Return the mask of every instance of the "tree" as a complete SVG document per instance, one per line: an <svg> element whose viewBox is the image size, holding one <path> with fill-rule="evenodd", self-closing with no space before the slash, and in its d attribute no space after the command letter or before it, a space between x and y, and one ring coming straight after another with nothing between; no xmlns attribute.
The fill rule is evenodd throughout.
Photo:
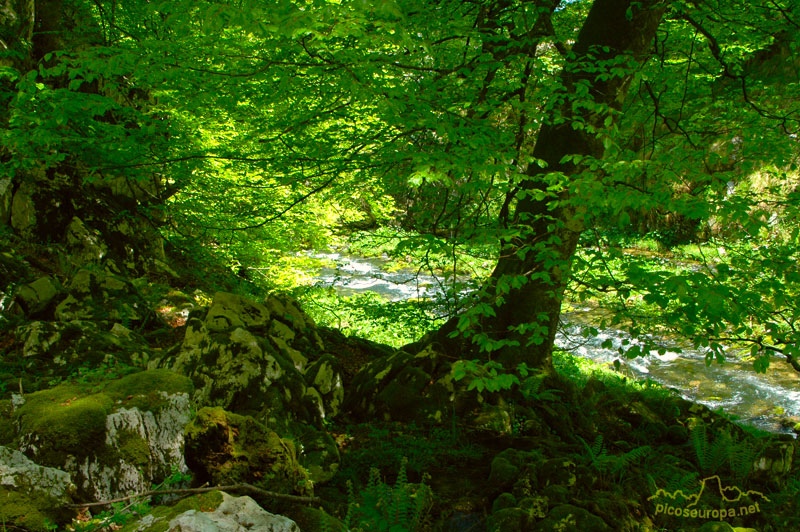
<svg viewBox="0 0 800 532"><path fill-rule="evenodd" d="M475 241L495 243L497 265L470 309L442 328L438 341L460 357L476 352L513 366L522 361L548 369L561 302L571 279L578 279L583 294L614 292L624 315L632 297L664 309L664 323L720 356L724 338L752 345L755 354L781 353L796 365L798 307L793 303L798 284L790 266L797 256L797 233L788 233L761 247L755 240L774 233L765 214L797 219L796 194L791 185L797 118L796 6L795 0L737 3L625 0L428 2L405 0L374 3L292 2L106 2L76 3L84 45L59 51L38 47L27 62L6 63L4 98L10 109L3 127L3 174L20 181L31 167L81 166L87 180L121 176L133 182L157 179L159 214L149 216L178 234L236 250L231 262L257 261L261 248L285 246L288 233L310 243L328 205L379 204L385 194L422 196L431 213L419 225L455 247ZM659 211L683 218L693 229L713 219L727 227L730 247L755 253L755 261L731 253L694 272L648 271L633 258L611 273L603 262L620 254L618 246L595 239L601 231ZM768 168L777 185L751 196L728 196L728 183ZM36 43L36 31L23 23L3 33L25 34ZM41 27L55 27L49 11ZM778 68L759 70L777 59Z"/></svg>

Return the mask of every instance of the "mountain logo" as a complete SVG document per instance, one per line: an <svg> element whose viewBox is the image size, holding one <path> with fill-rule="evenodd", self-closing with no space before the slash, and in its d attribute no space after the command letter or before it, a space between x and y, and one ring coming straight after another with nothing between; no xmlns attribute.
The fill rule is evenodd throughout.
<svg viewBox="0 0 800 532"><path fill-rule="evenodd" d="M743 492L738 486L723 486L721 479L718 475L702 479L700 490L696 493L687 495L681 490L670 493L662 489L658 489L655 494L648 498L648 500L658 499L664 497L674 502L679 503L685 508L689 508L695 506L700 500L703 495L709 488L709 484L712 484L711 493L715 488L719 493L722 500L727 503L735 503L740 501L744 497L748 497L759 496L763 502L770 502L770 499L762 493L754 490L750 490Z"/></svg>
<svg viewBox="0 0 800 532"><path fill-rule="evenodd" d="M736 486L724 486L718 474L703 479L699 489L696 493L685 493L682 489L671 492L659 488L655 494L648 498L648 501L661 501L656 503L656 514L663 513L674 516L709 518L717 519L727 517L744 516L760 512L760 504L764 502L770 502L769 498L761 492L753 490L744 491ZM743 498L753 504L743 504L737 507L714 509L701 509L696 506L705 495L711 501L717 502L717 493L721 503L733 504L742 502Z"/></svg>

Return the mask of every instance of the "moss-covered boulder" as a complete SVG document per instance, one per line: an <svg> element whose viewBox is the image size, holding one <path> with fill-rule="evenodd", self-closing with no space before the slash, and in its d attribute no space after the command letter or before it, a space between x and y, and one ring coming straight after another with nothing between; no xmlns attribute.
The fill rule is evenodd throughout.
<svg viewBox="0 0 800 532"><path fill-rule="evenodd" d="M301 450L299 458L301 464L315 485L327 482L338 472L341 460L340 454L335 439L327 432L318 430L311 426L296 424L289 430L298 438Z"/></svg>
<svg viewBox="0 0 800 532"><path fill-rule="evenodd" d="M151 350L144 341L120 323L110 322L105 323L91 320L74 320L69 322L47 321L33 321L17 327L15 331L16 345L15 354L25 361L25 365L28 371L20 377L13 373L8 375L8 385L17 385L21 377L24 390L29 391L43 388L41 382L46 382L55 377L65 378L77 372L78 368L95 368L103 365L110 366L121 365L142 366L150 359ZM0 371L0 378L7 377Z"/></svg>
<svg viewBox="0 0 800 532"><path fill-rule="evenodd" d="M511 507L499 510L491 515L487 521L487 529L491 532L523 532L530 529L531 522L531 518L525 510L517 507Z"/></svg>
<svg viewBox="0 0 800 532"><path fill-rule="evenodd" d="M71 516L66 505L71 503L76 490L68 473L57 469L39 465L30 460L21 452L5 447L0 447L0 521L6 525L38 531L48 529L49 524L66 522Z"/></svg>
<svg viewBox="0 0 800 532"><path fill-rule="evenodd" d="M440 353L431 345L415 354L404 351L397 351L372 361L356 374L345 401L345 409L364 417L378 416L384 420L411 421L422 423L441 423L452 414L454 400L457 404L456 390L450 372L451 358Z"/></svg>
<svg viewBox="0 0 800 532"><path fill-rule="evenodd" d="M213 302L205 318L205 326L210 331L225 331L237 328L243 328L253 331L266 331L270 321L270 312L265 306L238 295L224 292L217 292L214 296Z"/></svg>
<svg viewBox="0 0 800 532"><path fill-rule="evenodd" d="M174 361L161 361L175 371L191 378L195 386L193 399L196 404L218 406L239 412L256 413L268 410L280 417L293 417L317 424L324 409L319 394L310 393L301 372L267 340L241 327L223 331L214 331L207 329L205 324L193 317L188 323L183 343Z"/></svg>
<svg viewBox="0 0 800 532"><path fill-rule="evenodd" d="M133 374L113 382L100 392L77 385L63 385L24 396L24 403L14 411L13 417L18 429L15 441L19 450L40 464L65 470L70 474L78 489L78 497L83 500L101 500L144 490L167 476L174 470L187 471L182 455L184 426L189 422L191 382L184 377L165 370L155 370Z"/></svg>
<svg viewBox="0 0 800 532"><path fill-rule="evenodd" d="M59 283L50 276L44 276L35 280L20 287L17 293L17 299L24 308L27 315L32 315L44 311L60 291Z"/></svg>
<svg viewBox="0 0 800 532"><path fill-rule="evenodd" d="M215 491L185 499L173 506L161 506L154 508L140 519L121 528L119 532L164 532L169 531L196 532L243 532L247 530L270 532L301 532L296 523L287 517L270 513L259 506L251 497L245 496L235 497L224 492Z"/></svg>
<svg viewBox="0 0 800 532"><path fill-rule="evenodd" d="M331 355L324 355L307 368L305 375L306 382L319 392L323 402L326 416L334 416L338 414L342 406L345 390L344 390L341 364L337 358Z"/></svg>
<svg viewBox="0 0 800 532"><path fill-rule="evenodd" d="M611 532L611 528L599 517L582 508L568 504L563 504L553 508L548 514L546 518L538 522L532 530L535 532L550 532L556 530L566 532Z"/></svg>
<svg viewBox="0 0 800 532"><path fill-rule="evenodd" d="M250 483L271 491L308 495L313 489L310 479L298 460L294 442L283 438L250 416L244 416L225 411L220 407L205 407L200 410L185 431L185 454L187 463L199 480L209 482L213 485L227 485L245 482Z"/></svg>
<svg viewBox="0 0 800 532"><path fill-rule="evenodd" d="M107 264L106 266L94 265L83 267L77 271L68 284L69 294L56 307L54 313L55 319L62 322L90 319L96 321L121 321L125 323L140 323L152 317L152 312L134 285L126 277L115 271L116 266Z"/></svg>
<svg viewBox="0 0 800 532"><path fill-rule="evenodd" d="M188 320L183 343L178 351L152 363L151 367L168 367L191 378L195 385L194 400L197 404L222 407L232 411L272 418L280 425L295 419L318 426L322 419L338 412L343 393L333 362L328 354L325 362L318 362L324 355L322 342L302 313L289 303L271 296L262 304L232 294L218 292L205 316L194 314ZM313 374L306 374L313 366ZM277 316L283 316L283 322Z"/></svg>
<svg viewBox="0 0 800 532"><path fill-rule="evenodd" d="M0 224L7 224L10 222L11 210L11 203L13 195L13 186L11 178L0 179Z"/></svg>
<svg viewBox="0 0 800 532"><path fill-rule="evenodd" d="M774 488L783 486L792 468L796 444L795 440L789 436L776 436L769 438L764 444L753 466L752 475L752 480Z"/></svg>
<svg viewBox="0 0 800 532"><path fill-rule="evenodd" d="M536 485L535 469L542 460L542 455L536 451L525 451L509 448L499 453L492 459L487 488L498 493L506 490L514 486L522 480L529 485Z"/></svg>

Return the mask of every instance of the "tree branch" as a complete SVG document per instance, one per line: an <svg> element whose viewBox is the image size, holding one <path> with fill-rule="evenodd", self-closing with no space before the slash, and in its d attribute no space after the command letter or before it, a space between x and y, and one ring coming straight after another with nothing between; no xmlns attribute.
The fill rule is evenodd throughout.
<svg viewBox="0 0 800 532"><path fill-rule="evenodd" d="M140 497L148 497L156 495L177 494L189 494L204 493L214 491L249 491L261 496L275 499L301 503L321 503L320 497L306 496L298 496L275 492L262 489L247 483L238 483L240 484L194 488L152 490L124 497L102 501L83 503L68 504L67 507L72 508L84 508L110 505L115 503L128 501Z"/></svg>

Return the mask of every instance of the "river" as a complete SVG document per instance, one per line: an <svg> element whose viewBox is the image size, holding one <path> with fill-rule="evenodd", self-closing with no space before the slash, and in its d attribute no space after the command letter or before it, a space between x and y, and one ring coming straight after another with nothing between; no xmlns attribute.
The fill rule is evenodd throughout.
<svg viewBox="0 0 800 532"><path fill-rule="evenodd" d="M640 379L650 379L675 390L685 398L723 411L745 423L773 432L792 432L781 423L782 418L800 416L800 375L787 365L775 360L766 374L756 374L751 363L741 361L731 353L724 364L714 363L706 367L705 353L684 346L678 347L674 341L662 340L656 342L667 350L663 355L652 355L629 360L620 358L617 348L625 341L636 342L623 331L609 328L600 330L598 336L583 338L584 328L597 325L591 321L596 314L585 308L562 314L562 322L557 338L558 347L600 363L611 364L616 360L620 360L622 372ZM429 298L441 293L441 281L433 275L421 274L413 270L387 271L388 260L356 258L336 253L309 253L313 257L324 260L329 264L316 275L317 285L332 287L346 296L370 290L392 301L414 298ZM613 343L610 349L601 346L608 338Z"/></svg>

